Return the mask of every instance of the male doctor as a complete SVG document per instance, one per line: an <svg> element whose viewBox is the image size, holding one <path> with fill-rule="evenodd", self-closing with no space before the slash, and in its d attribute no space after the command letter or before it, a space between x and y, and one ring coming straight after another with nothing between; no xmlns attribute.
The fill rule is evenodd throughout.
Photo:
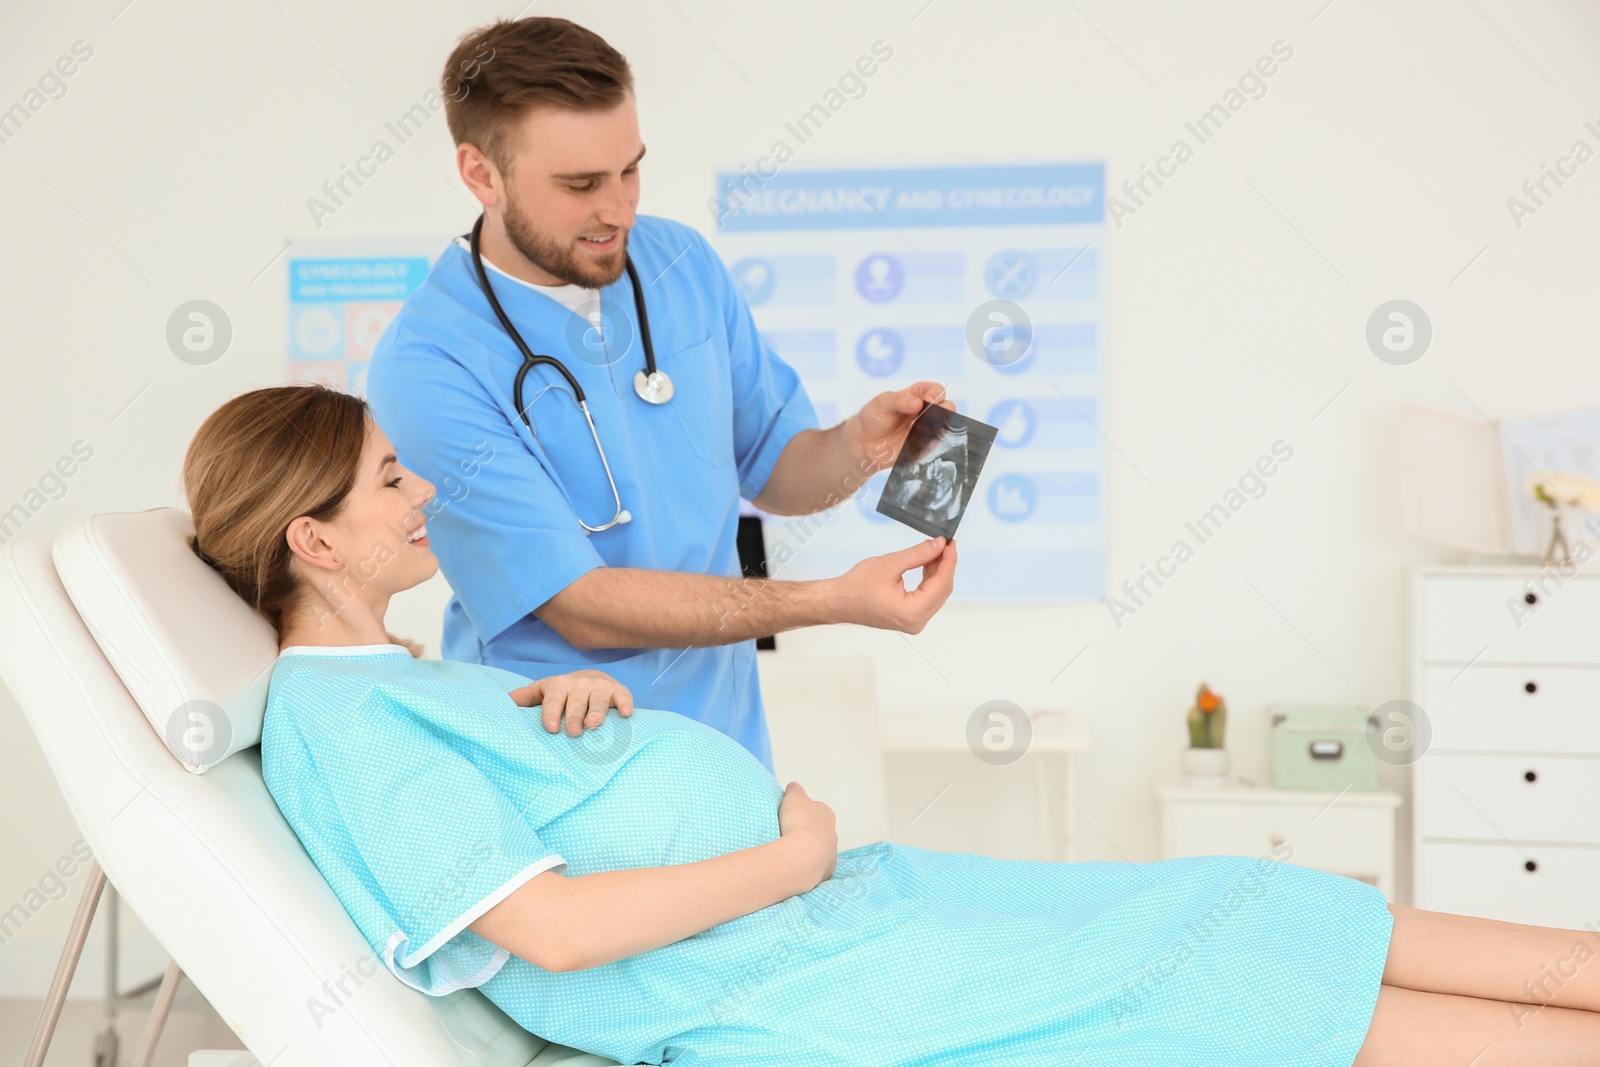
<svg viewBox="0 0 1600 1067"><path fill-rule="evenodd" d="M890 465L924 402L949 404L933 381L881 394L845 422L823 431L796 373L766 346L722 262L694 228L637 212L642 146L628 62L594 33L563 19L536 17L496 23L463 38L445 67L446 113L460 176L484 209L477 237L485 278L530 353L558 358L583 392L594 431L561 370L543 362L528 367L519 411L513 388L525 358L487 299L467 234L448 246L380 339L368 369L368 401L404 465L439 486L426 531L453 592L444 621L443 657L491 664L535 678L586 667L602 669L633 690L635 703L692 716L734 737L771 769L770 745L757 682L754 637L837 621L917 633L950 595L957 560L955 545L938 538L861 562L830 581L742 579L735 544L739 497L774 515L807 514L846 502L871 474ZM569 734L600 723L604 707L565 708ZM670 382L634 383L646 366L645 322L659 372ZM921 582L908 592L903 575L920 567ZM636 309L630 257L645 306Z"/></svg>

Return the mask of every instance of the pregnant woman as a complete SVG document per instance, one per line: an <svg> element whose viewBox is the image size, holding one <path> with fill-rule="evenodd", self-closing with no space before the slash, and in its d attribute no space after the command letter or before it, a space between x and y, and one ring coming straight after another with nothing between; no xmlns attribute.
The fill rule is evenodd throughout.
<svg viewBox="0 0 1600 1067"><path fill-rule="evenodd" d="M532 681L493 667L413 658L383 627L389 598L436 573L423 519L449 503L432 486L403 468L360 399L312 385L244 393L209 416L190 446L183 472L200 555L276 628L280 641L261 746L269 791L363 934L397 978L431 995L474 986L537 1035L620 1061L703 1067L942 1065L1198 1067L1600 1065L1600 972L1591 935L1390 907L1372 886L1267 858L1209 857L1142 864L1009 862L883 843L838 852L831 811L794 784L782 789L756 758L718 730L665 710L633 709L627 692L599 672Z"/></svg>

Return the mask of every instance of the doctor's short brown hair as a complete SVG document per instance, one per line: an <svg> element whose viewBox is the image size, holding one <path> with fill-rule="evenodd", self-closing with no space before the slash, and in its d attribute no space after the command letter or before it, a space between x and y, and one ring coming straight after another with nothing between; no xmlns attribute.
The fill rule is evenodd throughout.
<svg viewBox="0 0 1600 1067"><path fill-rule="evenodd" d="M518 149L514 127L534 106L551 106L576 111L602 111L618 106L633 89L632 71L626 59L595 33L569 20L553 17L530 17L517 20L500 20L463 36L447 61L441 81L448 127L455 144L473 143L508 177Z"/></svg>

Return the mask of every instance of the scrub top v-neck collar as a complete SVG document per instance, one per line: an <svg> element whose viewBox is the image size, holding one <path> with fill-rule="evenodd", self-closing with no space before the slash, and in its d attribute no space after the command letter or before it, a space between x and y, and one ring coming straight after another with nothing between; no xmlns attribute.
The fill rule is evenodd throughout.
<svg viewBox="0 0 1600 1067"><path fill-rule="evenodd" d="M556 286L542 285L514 276L484 256L483 262L488 270L508 280L555 301L575 313L582 304L592 301L599 295L600 290L588 288L572 283ZM457 236L453 243L470 257L470 245L465 237Z"/></svg>

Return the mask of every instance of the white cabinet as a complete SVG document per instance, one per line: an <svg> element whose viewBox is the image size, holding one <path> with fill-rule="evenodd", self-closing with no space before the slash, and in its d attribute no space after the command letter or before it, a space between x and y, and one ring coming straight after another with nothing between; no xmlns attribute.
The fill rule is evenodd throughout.
<svg viewBox="0 0 1600 1067"><path fill-rule="evenodd" d="M1592 570L1522 567L1418 568L1414 578L1413 699L1431 724L1431 744L1414 765L1415 904L1419 907L1538 925L1578 928L1600 916L1600 574Z"/></svg>
<svg viewBox="0 0 1600 1067"><path fill-rule="evenodd" d="M1234 855L1270 858L1359 879L1376 885L1388 899L1394 900L1395 810L1401 799L1395 793L1344 791L1340 793L1231 787L1220 789L1169 788L1158 791L1162 807L1162 859L1210 855Z"/></svg>

